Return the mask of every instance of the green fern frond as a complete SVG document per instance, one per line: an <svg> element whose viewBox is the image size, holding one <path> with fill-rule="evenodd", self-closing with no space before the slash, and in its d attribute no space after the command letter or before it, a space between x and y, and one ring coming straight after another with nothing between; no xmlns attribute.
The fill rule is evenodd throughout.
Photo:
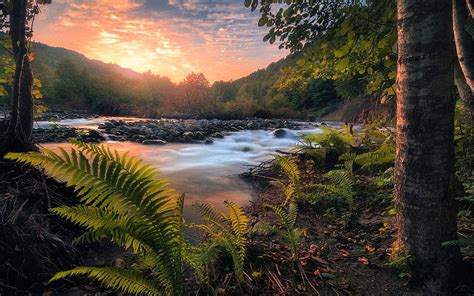
<svg viewBox="0 0 474 296"><path fill-rule="evenodd" d="M286 185L279 181L274 181L273 184L277 186L284 192L286 199L285 203L294 202L300 199L301 195L301 189L300 172L297 164L295 160L291 158L287 157L280 156L276 156L275 159L277 165L281 168L288 178L291 184Z"/></svg>
<svg viewBox="0 0 474 296"><path fill-rule="evenodd" d="M56 273L50 281L51 282L66 278L72 276L86 275L91 278L110 288L123 292L136 295L163 295L159 287L154 284L153 281L144 278L142 274L134 271L108 267L78 267L71 270Z"/></svg>
<svg viewBox="0 0 474 296"><path fill-rule="evenodd" d="M391 164L395 161L395 145L392 143L384 143L373 151L357 155L354 161L355 162L360 165L362 170L367 170L372 168L376 166Z"/></svg>
<svg viewBox="0 0 474 296"><path fill-rule="evenodd" d="M182 282L182 239L181 235L182 219L182 198L178 199L178 205L175 201L176 195L172 189L167 188L168 181L158 178L159 174L149 165L143 164L139 159L111 151L108 147L74 142L69 154L65 149L60 148L58 154L45 149L42 153L37 152L18 154L10 154L6 157L27 164L43 167L51 176L67 181L67 186L72 186L85 206L55 208L54 212L73 222L86 227L88 231L76 240L79 242L91 242L108 238L126 249L132 248L135 252L146 253L153 257L154 265L151 271L157 276L160 286L169 295L180 294Z"/></svg>
<svg viewBox="0 0 474 296"><path fill-rule="evenodd" d="M300 176L299 168L294 160L294 159L287 157L279 156L275 156L275 159L278 165L285 173L292 182L299 182Z"/></svg>
<svg viewBox="0 0 474 296"><path fill-rule="evenodd" d="M289 246L291 250L292 256L292 260L297 260L298 256L298 251L300 244L301 238L304 232L304 230L295 227L298 214L298 208L295 202L288 205L288 210L286 210L282 207L266 203L264 203L263 206L272 210L277 216L279 220L282 225L282 229L275 227L266 226L265 224L258 226L257 231L267 230L276 232Z"/></svg>
<svg viewBox="0 0 474 296"><path fill-rule="evenodd" d="M312 184L311 187L318 190L312 193L309 197L310 199L317 200L323 198L329 198L342 199L346 200L350 207L352 205L355 194L353 187L354 185L354 181L351 175L348 171L344 170L332 170L327 173L324 176L326 179L324 183L320 183Z"/></svg>
<svg viewBox="0 0 474 296"><path fill-rule="evenodd" d="M196 224L195 227L205 232L212 240L215 244L224 248L232 258L235 272L238 279L243 281L244 263L246 251L249 219L241 207L234 202L226 201L225 204L228 214L219 211L209 205L200 203L195 203L194 206L200 214L204 221L209 222L206 224Z"/></svg>
<svg viewBox="0 0 474 296"><path fill-rule="evenodd" d="M290 224L288 213L282 207L268 203L263 203L262 205L267 208L271 209L277 216L280 222L286 227L288 227Z"/></svg>

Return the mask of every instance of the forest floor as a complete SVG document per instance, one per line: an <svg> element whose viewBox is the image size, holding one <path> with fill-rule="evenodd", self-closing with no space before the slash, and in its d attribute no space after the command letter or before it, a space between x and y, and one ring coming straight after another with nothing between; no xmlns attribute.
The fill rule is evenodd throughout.
<svg viewBox="0 0 474 296"><path fill-rule="evenodd" d="M78 228L49 212L50 208L61 205L74 203L74 193L63 184L45 176L42 172L35 168L1 160L0 168L0 295L25 295L29 293L41 294L51 288L60 288L62 284L50 286L47 282L55 272L79 263L82 253L71 245L72 238L80 233Z"/></svg>
<svg viewBox="0 0 474 296"><path fill-rule="evenodd" d="M259 250L260 257L249 266L261 272L256 295L427 295L427 287L421 287L412 281L410 272L403 265L390 261L390 251L395 235L395 218L392 201L391 187L375 188L364 176L359 176L357 193L351 206L332 201L316 203L300 202L298 218L296 226L305 230L297 262L290 261L290 251L286 245L281 243L281 239L274 235L253 237L251 244ZM264 165L250 175L259 186L261 193L246 209L254 224L260 220L275 224L276 214L261 205L267 203L281 206L285 201L285 196L279 188L272 185L267 181L284 178L280 170L270 165ZM465 277L453 290L451 295L473 295L474 291L473 273L474 257L469 253L465 258L466 268ZM317 182L325 169L316 169L300 156L298 163L302 174L302 183ZM460 225L460 229L473 229L472 221L467 225Z"/></svg>
<svg viewBox="0 0 474 296"><path fill-rule="evenodd" d="M371 183L360 177L357 190L358 194L351 205L330 201L314 204L300 203L297 226L305 230L297 260L292 260L289 248L275 235L252 235L248 246L246 269L247 279L245 284L238 285L232 277L232 262L225 255L220 258L207 287L200 287L191 280L186 283L190 294L203 295L427 295L421 288L411 284L409 271L405 271L389 262L390 247L394 236L394 223L390 190L386 188L376 190ZM117 258L127 258L127 254L110 246L102 246L98 249L88 251L87 259L85 250L72 247L71 241L81 230L48 212L51 207L74 203L74 193L63 184L46 177L38 169L2 161L0 165L0 273L0 295L25 295L29 293L36 295L111 295L90 282L79 283L79 288L70 282L60 282L54 285L47 284L49 279L55 272L80 264L106 265L116 264ZM258 180L253 182L259 186L260 194L246 209L253 225L261 221L276 223L275 214L262 206L264 202L279 205L286 199L281 191L267 180L284 178L281 172L272 166L264 166L258 173ZM309 165L305 159L299 161L303 183L316 182L325 171ZM454 289L453 295L472 295L474 288L461 284ZM464 258L472 264L474 257Z"/></svg>

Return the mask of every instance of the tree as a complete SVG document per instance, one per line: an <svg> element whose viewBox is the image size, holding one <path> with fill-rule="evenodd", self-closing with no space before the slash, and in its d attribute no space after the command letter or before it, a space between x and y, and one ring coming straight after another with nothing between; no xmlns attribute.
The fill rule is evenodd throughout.
<svg viewBox="0 0 474 296"><path fill-rule="evenodd" d="M34 17L39 11L38 5L34 2L27 0L15 0L5 2L2 8L2 29L9 27L9 32L11 40L12 50L15 66L15 70L11 95L11 114L8 128L4 136L0 154L10 151L26 151L34 148L31 142L31 137L33 126L33 78L33 74L31 66L31 58L29 54L28 38L32 36L32 25ZM37 3L42 4L50 3L50 1L42 0Z"/></svg>
<svg viewBox="0 0 474 296"><path fill-rule="evenodd" d="M69 59L62 59L59 63L56 72L56 77L54 91L54 100L57 102L66 102L70 105L74 105L77 106L83 104L88 104L89 106L93 103L91 101L87 102L85 99L85 88L87 84L88 78L88 71L81 71L78 66L74 62Z"/></svg>
<svg viewBox="0 0 474 296"><path fill-rule="evenodd" d="M9 125L6 134L4 138L3 149L7 149L7 151L25 151L31 148L30 140L32 131L33 121L33 103L32 90L33 76L28 53L26 34L27 10L28 0L12 1L12 8L10 12L10 32L13 54L15 62L15 71L13 83L11 106L11 113Z"/></svg>
<svg viewBox="0 0 474 296"><path fill-rule="evenodd" d="M183 111L189 114L194 113L204 112L208 111L212 104L211 99L210 83L203 73L190 73L178 86L179 90L178 109Z"/></svg>
<svg viewBox="0 0 474 296"><path fill-rule="evenodd" d="M442 246L442 242L457 239L456 212L454 201L454 112L453 75L453 39L451 3L444 0L421 1L413 0L399 0L397 8L398 14L398 61L397 84L397 148L395 170L395 201L397 212L398 233L396 247L400 253L410 256L418 277L434 277L439 283L447 280L460 260L460 252L456 246L446 247Z"/></svg>
<svg viewBox="0 0 474 296"><path fill-rule="evenodd" d="M469 17L474 18L471 10L471 16L468 15L468 7L471 1L467 0L453 0L453 25L454 37L458 62L455 66L455 81L460 97L464 102L470 113L470 119L474 122L474 38L466 31L466 24Z"/></svg>
<svg viewBox="0 0 474 296"><path fill-rule="evenodd" d="M278 8L272 7L272 1L250 0L248 4L254 9L260 6L262 17L259 22L260 27L265 25L271 28L264 39L272 43L279 40L280 46L295 51L304 50L304 55L293 69L293 77L288 84L298 80L307 81L316 78L340 80L366 80L368 88L365 92L378 98L395 98L396 54L396 0L349 1L340 0L324 1L313 0L301 1L290 1ZM471 114L474 114L474 91L465 92L474 74L474 37L466 28L473 19L468 14L471 2L467 0L453 0L453 21L457 52L462 75L455 75L458 92ZM314 12L319 12L319 17L315 17Z"/></svg>
<svg viewBox="0 0 474 296"><path fill-rule="evenodd" d="M454 154L453 132L454 128L453 61L454 49L453 26L453 14L451 1L439 0L422 1L416 0L401 0L397 1L398 23L398 38L388 38L396 28L389 25L393 21L392 1L375 0L369 1L320 1L316 0L296 1L285 1L279 9L271 6L282 1L269 1L249 0L244 3L254 10L260 7L261 17L259 25L269 27L269 32L264 39L272 43L279 39L281 46L297 51L303 48L315 49L316 60L305 63L306 55L300 65L314 75L308 75L309 79L331 74L335 78L347 79L365 74L371 84L387 86L386 94L395 94L390 82L395 78L395 71L389 71L397 65L394 58L398 58L397 113L397 150L395 198L398 210L397 218L398 224L397 250L410 256L416 276L420 278L427 276L437 278L440 282L444 281L459 261L459 249L455 247L443 247L441 242L456 239L456 210L454 206L454 176L453 172ZM463 60L459 58L462 75L469 86L469 76L463 68ZM398 41L398 57L389 51ZM455 0L464 10L467 1ZM455 27L464 33L465 29L461 23ZM454 16L468 17L464 11ZM334 36L339 39L346 42L333 41ZM457 48L462 45L457 38ZM464 51L464 56L474 52ZM353 66L361 63L362 67Z"/></svg>

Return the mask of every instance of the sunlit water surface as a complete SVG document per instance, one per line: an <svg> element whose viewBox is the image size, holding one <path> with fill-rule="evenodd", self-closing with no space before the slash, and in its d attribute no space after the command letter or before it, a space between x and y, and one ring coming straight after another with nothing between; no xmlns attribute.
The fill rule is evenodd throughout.
<svg viewBox="0 0 474 296"><path fill-rule="evenodd" d="M120 152L128 151L130 155L138 156L146 162L155 165L164 177L169 178L174 189L186 193L186 205L185 214L188 220L195 220L194 213L188 208L192 203L197 201L211 204L222 209L224 200L230 200L245 206L255 193L250 184L240 179L239 174L247 170L249 166L256 165L272 157L276 150L287 150L297 144L300 135L310 133L321 133L320 129L314 125L306 129L287 131L287 136L283 138L277 138L273 136L272 131L258 130L248 130L228 133L223 139L215 139L213 144L169 144L161 146L146 145L130 142L120 142L108 141L104 143ZM63 125L67 125L96 128L99 123L103 122L105 118L96 118L90 120L78 119L60 122ZM59 147L69 147L67 143L42 144L42 147L55 150ZM41 121L38 125L46 127L47 123Z"/></svg>

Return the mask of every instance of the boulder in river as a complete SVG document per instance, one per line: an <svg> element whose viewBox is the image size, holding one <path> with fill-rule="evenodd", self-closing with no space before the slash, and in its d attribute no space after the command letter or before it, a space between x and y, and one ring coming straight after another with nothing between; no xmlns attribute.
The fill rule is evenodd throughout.
<svg viewBox="0 0 474 296"><path fill-rule="evenodd" d="M146 140L142 141L142 144L149 145L163 145L167 144L167 142L162 140Z"/></svg>
<svg viewBox="0 0 474 296"><path fill-rule="evenodd" d="M287 131L284 129L280 128L273 131L273 133L274 137L279 138L283 138L287 135Z"/></svg>
<svg viewBox="0 0 474 296"><path fill-rule="evenodd" d="M244 147L240 150L243 152L248 152L252 151L252 148L248 147Z"/></svg>

